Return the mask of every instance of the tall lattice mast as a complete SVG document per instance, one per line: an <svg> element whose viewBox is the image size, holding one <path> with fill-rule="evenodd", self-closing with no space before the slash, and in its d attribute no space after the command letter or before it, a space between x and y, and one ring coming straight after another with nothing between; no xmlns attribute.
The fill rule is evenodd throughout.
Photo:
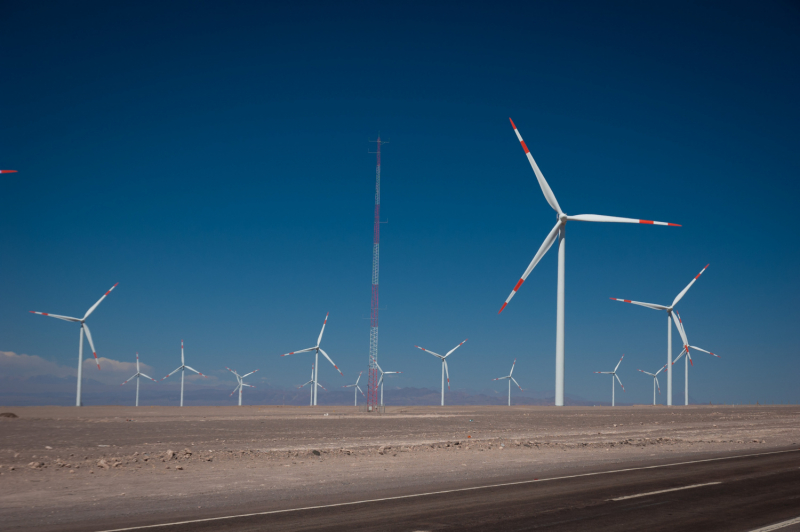
<svg viewBox="0 0 800 532"><path fill-rule="evenodd" d="M377 144L376 187L375 197L372 274L372 291L370 325L369 372L367 402L368 408L373 411L379 405L378 384L379 379L378 364L378 327L379 305L379 251L380 229L380 188L381 166L381 145L387 142L382 141L378 135Z"/></svg>

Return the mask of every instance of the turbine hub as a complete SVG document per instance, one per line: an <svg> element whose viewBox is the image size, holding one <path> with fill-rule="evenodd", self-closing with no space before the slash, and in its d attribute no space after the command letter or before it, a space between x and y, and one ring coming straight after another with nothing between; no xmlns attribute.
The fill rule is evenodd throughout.
<svg viewBox="0 0 800 532"><path fill-rule="evenodd" d="M558 214L557 217L561 223L566 223L568 215L567 214L562 212L563 213Z"/></svg>

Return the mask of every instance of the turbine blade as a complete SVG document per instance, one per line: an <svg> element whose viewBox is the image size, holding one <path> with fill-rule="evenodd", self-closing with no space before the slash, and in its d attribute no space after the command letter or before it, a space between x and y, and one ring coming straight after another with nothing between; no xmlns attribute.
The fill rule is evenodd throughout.
<svg viewBox="0 0 800 532"><path fill-rule="evenodd" d="M639 371L645 374L655 377L655 374L638 369L637 371Z"/></svg>
<svg viewBox="0 0 800 532"><path fill-rule="evenodd" d="M296 354L306 352L313 351L317 348L315 347L310 347L312 348L308 348L288 353L281 355L283 357Z"/></svg>
<svg viewBox="0 0 800 532"><path fill-rule="evenodd" d="M448 367L446 360L442 359L443 364L445 369L445 371L447 378L448 390L450 390L449 374Z"/></svg>
<svg viewBox="0 0 800 532"><path fill-rule="evenodd" d="M521 387L513 377L509 377L518 387L521 391L524 391Z"/></svg>
<svg viewBox="0 0 800 532"><path fill-rule="evenodd" d="M440 358L440 359L444 358L442 356L436 353L421 347L415 345L415 347L435 356Z"/></svg>
<svg viewBox="0 0 800 532"><path fill-rule="evenodd" d="M623 354L619 361L614 370L614 372L616 372L622 361L625 355Z"/></svg>
<svg viewBox="0 0 800 532"><path fill-rule="evenodd" d="M226 366L226 370L227 369L232 373L238 378L240 376L236 373L237 372L233 370Z"/></svg>
<svg viewBox="0 0 800 532"><path fill-rule="evenodd" d="M362 396L366 397L363 391L360 387L356 386L358 390L358 391L362 393Z"/></svg>
<svg viewBox="0 0 800 532"><path fill-rule="evenodd" d="M361 374L362 376L363 371L361 372L360 372L357 378L356 385L358 385L358 383L360 380Z"/></svg>
<svg viewBox="0 0 800 532"><path fill-rule="evenodd" d="M700 276L709 266L711 264L707 264L701 271L701 272L696 275L692 280L676 297L672 304L672 308L679 302L689 289Z"/></svg>
<svg viewBox="0 0 800 532"><path fill-rule="evenodd" d="M668 307L661 305L646 303L635 301L623 299L615 298L609 298L616 301L629 303L649 308L659 310L667 310Z"/></svg>
<svg viewBox="0 0 800 532"><path fill-rule="evenodd" d="M0 174L15 173L18 171L16 170L0 170Z"/></svg>
<svg viewBox="0 0 800 532"><path fill-rule="evenodd" d="M326 315L320 334L318 338L317 347L320 345L321 341L327 321L329 313L326 313Z"/></svg>
<svg viewBox="0 0 800 532"><path fill-rule="evenodd" d="M684 344L684 349L688 351L688 341L679 313L675 312L677 319L672 321L676 324L675 325L679 332L681 338Z"/></svg>
<svg viewBox="0 0 800 532"><path fill-rule="evenodd" d="M658 391L659 395L660 393L660 387L657 377L654 377L657 385Z"/></svg>
<svg viewBox="0 0 800 532"><path fill-rule="evenodd" d="M231 396L236 392L239 390L240 386L241 385L237 385L235 389L231 392L230 396Z"/></svg>
<svg viewBox="0 0 800 532"><path fill-rule="evenodd" d="M136 377L137 377L138 373L137 373L122 383L121 385L123 385L130 381Z"/></svg>
<svg viewBox="0 0 800 532"><path fill-rule="evenodd" d="M317 387L318 386L324 390L327 391L327 390L324 386L319 383L317 383Z"/></svg>
<svg viewBox="0 0 800 532"><path fill-rule="evenodd" d="M449 356L451 354L468 340L469 339L466 339L460 343L455 347L448 352L444 357L445 358Z"/></svg>
<svg viewBox="0 0 800 532"><path fill-rule="evenodd" d="M185 366L185 368L198 374L204 377L208 377L205 375L189 366Z"/></svg>
<svg viewBox="0 0 800 532"><path fill-rule="evenodd" d="M171 376L182 369L183 369L183 366L179 367L170 373L160 380L162 381Z"/></svg>
<svg viewBox="0 0 800 532"><path fill-rule="evenodd" d="M83 320L86 320L93 312L97 307L113 290L118 284L117 282L116 284L109 289L92 307L90 307L83 318Z"/></svg>
<svg viewBox="0 0 800 532"><path fill-rule="evenodd" d="M718 358L722 358L720 356L715 354L716 353L711 352L695 346L688 346L692 349L694 349L709 354Z"/></svg>
<svg viewBox="0 0 800 532"><path fill-rule="evenodd" d="M561 222L559 221L555 225L542 244L520 279L514 287L499 311L498 314L502 312L506 306L514 296L523 283L534 268L551 247L557 237Z"/></svg>
<svg viewBox="0 0 800 532"><path fill-rule="evenodd" d="M653 225L672 226L682 227L680 224L669 223L656 221L626 218L601 215L587 214L582 215L567 216L568 221L602 222L623 223L633 223Z"/></svg>
<svg viewBox="0 0 800 532"><path fill-rule="evenodd" d="M667 364L666 364L656 372L654 376L656 376L662 371L667 368Z"/></svg>
<svg viewBox="0 0 800 532"><path fill-rule="evenodd" d="M82 322L82 327L84 328L86 335L88 341L93 353L98 369L99 371L100 367L99 362L93 342L91 334L87 324Z"/></svg>
<svg viewBox="0 0 800 532"><path fill-rule="evenodd" d="M623 390L624 392L624 385L622 385L621 381L616 373L614 375L615 379L616 378Z"/></svg>
<svg viewBox="0 0 800 532"><path fill-rule="evenodd" d="M516 358L515 357L513 364L512 362L512 367L510 372L509 377L513 374L514 367L516 362Z"/></svg>
<svg viewBox="0 0 800 532"><path fill-rule="evenodd" d="M77 318L75 318L64 316L46 313L33 311L28 312L40 315L47 316L66 321L73 322L80 322L81 320Z"/></svg>
<svg viewBox="0 0 800 532"><path fill-rule="evenodd" d="M376 386L377 387L379 387L383 381L384 376L382 373Z"/></svg>
<svg viewBox="0 0 800 532"><path fill-rule="evenodd" d="M140 371L139 359L138 352L136 354L136 361L137 373L141 372Z"/></svg>
<svg viewBox="0 0 800 532"><path fill-rule="evenodd" d="M151 377L148 376L148 375L141 373L140 374L141 376L149 379L155 382L157 382L156 380Z"/></svg>
<svg viewBox="0 0 800 532"><path fill-rule="evenodd" d="M259 371L259 369L257 369L253 371L242 376L242 378L244 378L250 375L254 374L254 373Z"/></svg>
<svg viewBox="0 0 800 532"><path fill-rule="evenodd" d="M337 370L343 377L343 373L327 354L325 351L320 348L319 350L325 357Z"/></svg>
<svg viewBox="0 0 800 532"><path fill-rule="evenodd" d="M552 191L531 154L529 150L512 120L509 118L510 122L535 174L544 195L548 203L558 214L563 213Z"/></svg>

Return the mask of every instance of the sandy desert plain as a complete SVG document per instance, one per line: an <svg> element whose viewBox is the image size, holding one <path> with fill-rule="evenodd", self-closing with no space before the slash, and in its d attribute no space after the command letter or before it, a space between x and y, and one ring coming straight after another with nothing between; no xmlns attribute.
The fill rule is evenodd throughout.
<svg viewBox="0 0 800 532"><path fill-rule="evenodd" d="M0 407L0 412L13 412L18 418L0 417L0 521L4 530L83 530L90 521L97 530L169 520L189 519L399 495L604 468L614 464L630 464L760 450L785 449L800 443L800 405L753 406L701 406L566 407L514 406L387 407L385 414L366 414L352 407L245 406L241 407Z"/></svg>

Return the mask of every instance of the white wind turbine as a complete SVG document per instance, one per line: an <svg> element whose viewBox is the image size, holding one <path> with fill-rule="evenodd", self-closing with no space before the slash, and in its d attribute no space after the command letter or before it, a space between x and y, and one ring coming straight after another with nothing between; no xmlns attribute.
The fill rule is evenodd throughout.
<svg viewBox="0 0 800 532"><path fill-rule="evenodd" d="M562 211L552 191L528 149L512 120L511 124L535 174L546 200L557 214L557 222L542 244L527 268L500 309L500 314L540 260L547 252L558 237L559 241L558 258L557 305L556 363L555 406L564 406L564 314L565 304L564 300L565 288L565 229L568 221L631 223L671 226L680 226L672 223L589 214L569 216Z"/></svg>
<svg viewBox="0 0 800 532"><path fill-rule="evenodd" d="M226 368L236 376L238 384L231 394L231 396L238 391L239 392L238 401L238 406L242 406L242 391L244 386L251 387L255 386L243 383L243 379L259 370L257 369L251 372L241 376L235 371L227 367Z"/></svg>
<svg viewBox="0 0 800 532"><path fill-rule="evenodd" d="M384 407L383 395L384 375L389 374L399 374L403 372L391 371L383 371L381 367L376 362L376 366L381 375L377 385L380 387L380 405Z"/></svg>
<svg viewBox="0 0 800 532"><path fill-rule="evenodd" d="M668 334L667 367L667 405L672 406L672 337L672 313L676 304L680 301L694 283L707 268L711 264L707 264L680 293L676 296L671 305L665 306L656 304L646 303L623 299L611 298L609 299L633 304L657 310L666 310L668 317ZM680 329L676 320L676 328Z"/></svg>
<svg viewBox="0 0 800 532"><path fill-rule="evenodd" d="M204 377L207 377L200 372L185 364L184 349L184 344L182 339L181 342L181 357L182 365L161 379L162 381L179 371L181 371L181 387L180 406L183 407L184 385L185 370L187 369L196 373Z"/></svg>
<svg viewBox="0 0 800 532"><path fill-rule="evenodd" d="M684 326L683 325L679 314L676 310L676 315L678 319L676 323L681 337L684 343L683 351L682 351L672 364L677 363L684 354L686 355L685 364L685 405L689 405L689 393L688 374L689 362L693 367L693 364L689 350L692 349L710 354L718 358L722 358L720 356L695 346L689 345L686 335Z"/></svg>
<svg viewBox="0 0 800 532"><path fill-rule="evenodd" d="M158 383L158 381L140 372L140 368L138 352L136 354L136 367L137 371L134 375L120 385L123 385L136 377L136 399L135 406L138 407L139 405L139 384L140 377L144 377Z"/></svg>
<svg viewBox="0 0 800 532"><path fill-rule="evenodd" d="M367 397L365 395L358 385L358 383L363 372L363 371L359 373L356 383L349 385L344 385L345 388L354 387L354 403L356 407L357 405L357 393L360 392L362 393L362 396Z"/></svg>
<svg viewBox="0 0 800 532"><path fill-rule="evenodd" d="M466 339L452 349L444 356L438 354L421 347L415 345L415 347L435 356L439 358L442 362L442 374L441 397L441 406L444 406L444 394L445 374L447 374L447 384L448 390L450 389L449 380L449 373L447 365L446 358L467 341Z"/></svg>
<svg viewBox="0 0 800 532"><path fill-rule="evenodd" d="M625 355L623 354L615 368L613 372L593 372L599 374L608 374L612 375L612 407L615 406L615 384L614 379L616 378L624 392L624 385L622 385L621 381L617 375L616 372L622 361Z"/></svg>
<svg viewBox="0 0 800 532"><path fill-rule="evenodd" d="M302 385L296 387L299 389L309 384L312 384L310 396L310 406L313 406L314 402L314 385L313 387L314 379L314 366L312 363L311 374L311 380ZM321 384L317 383L316 385L326 391L328 391Z"/></svg>
<svg viewBox="0 0 800 532"><path fill-rule="evenodd" d="M665 364L663 367L659 369L656 373L647 372L640 369L637 370L654 378L653 385L653 405L656 406L656 387L658 387L658 391L660 394L660 385L658 384L657 375L667 367Z"/></svg>
<svg viewBox="0 0 800 532"><path fill-rule="evenodd" d="M89 328L85 321L118 284L117 282L86 312L83 318L76 318L34 311L29 311L32 313L52 317L66 321L73 322L77 322L81 324L81 328L79 344L79 359L77 377L77 391L76 406L81 406L81 394L83 355L83 338L84 332L91 348L99 370L100 366Z"/></svg>
<svg viewBox="0 0 800 532"><path fill-rule="evenodd" d="M315 351L315 357L313 381L318 384L318 360L320 351L323 355L336 369L343 377L343 374L336 364L331 359L324 350L320 348L321 338L322 338L329 313L326 313L326 315L316 346L288 353L280 356L287 356L310 351ZM312 386L313 396L312 406L317 405L317 391L315 386Z"/></svg>
<svg viewBox="0 0 800 532"><path fill-rule="evenodd" d="M521 391L524 391L521 387L517 382L512 376L514 367L516 362L516 358L512 364L511 370L508 376L493 379L494 381L501 380L508 380L508 406L511 406L511 387L510 385L512 381L516 384Z"/></svg>

